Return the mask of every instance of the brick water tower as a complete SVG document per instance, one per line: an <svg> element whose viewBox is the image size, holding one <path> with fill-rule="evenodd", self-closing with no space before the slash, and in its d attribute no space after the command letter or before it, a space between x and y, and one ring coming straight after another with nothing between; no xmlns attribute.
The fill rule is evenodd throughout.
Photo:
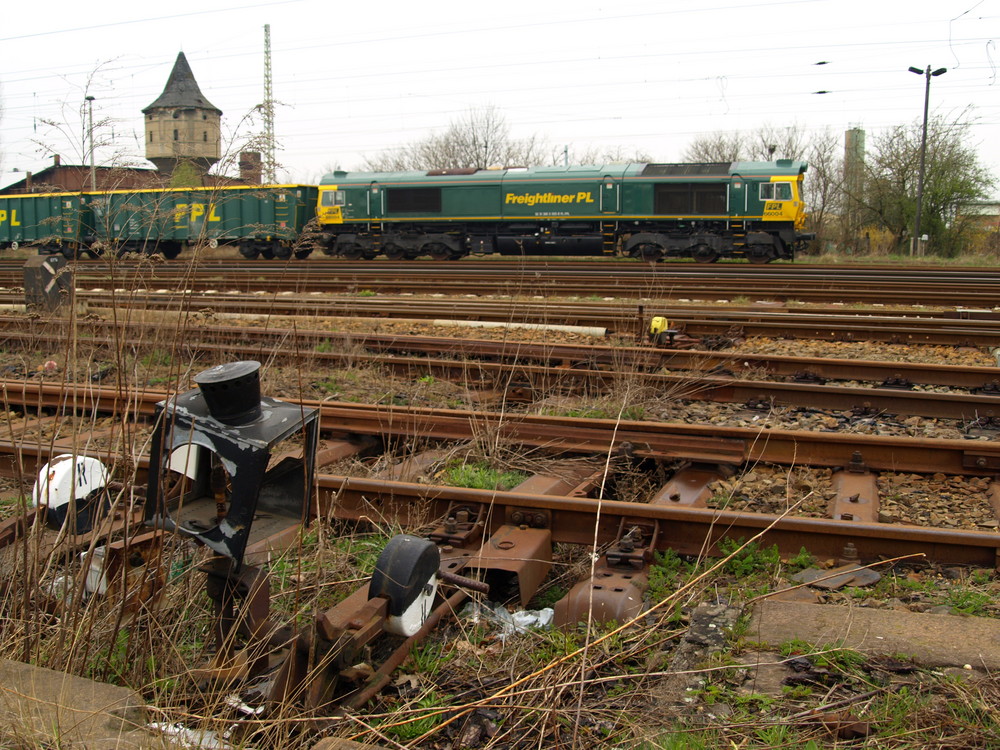
<svg viewBox="0 0 1000 750"><path fill-rule="evenodd" d="M145 116L145 144L146 158L155 164L158 170L169 177L182 162L189 162L202 176L221 158L221 110L210 103L201 92L184 53L180 51L162 94L142 111Z"/></svg>

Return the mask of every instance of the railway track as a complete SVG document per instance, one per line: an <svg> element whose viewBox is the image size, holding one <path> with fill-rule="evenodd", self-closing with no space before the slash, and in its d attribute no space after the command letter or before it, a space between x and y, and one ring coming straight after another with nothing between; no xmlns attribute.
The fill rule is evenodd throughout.
<svg viewBox="0 0 1000 750"><path fill-rule="evenodd" d="M335 351L331 351L329 332L294 329L204 326L188 333L173 349L186 359L229 356L296 362L307 352L318 369L365 365L408 377L437 377L481 391L493 391L495 400L531 403L542 395L598 393L627 382L682 400L715 401L766 410L782 406L850 412L860 417L900 415L956 420L969 427L1000 428L1000 372L992 368L971 368L848 360L839 362L817 358L745 357L657 349L533 344L420 337L337 334ZM123 327L89 320L76 330L85 345L98 350L87 354L111 362L123 340L145 343L146 355L164 344L159 334L162 325L133 323ZM27 331L21 318L0 318L0 340L9 348L59 350L68 332L53 324ZM875 380L874 386L831 385L825 380L835 375L853 380ZM965 388L967 393L912 390L915 384Z"/></svg>
<svg viewBox="0 0 1000 750"><path fill-rule="evenodd" d="M548 296L612 296L629 298L725 300L744 299L809 303L859 303L883 305L914 305L992 309L1000 295L1000 278L994 268L917 267L904 269L894 266L845 267L841 266L716 264L710 267L682 263L651 265L633 262L464 261L460 263L409 262L402 263L386 261L362 263L322 259L288 263L200 260L195 263L173 263L78 261L73 264L80 286L105 285L109 279L129 277L140 284L176 286L182 279L185 286L200 291L221 286L246 292L261 290L335 293L363 289L382 294L507 294ZM22 277L21 262L0 261L0 285L19 287Z"/></svg>
<svg viewBox="0 0 1000 750"><path fill-rule="evenodd" d="M507 326L521 324L540 326L563 325L580 326L640 339L653 316L664 316L679 330L691 336L726 339L757 336L838 341L883 341L893 343L994 347L1000 344L1000 321L971 318L917 317L862 313L832 317L825 314L766 310L740 311L712 306L698 309L615 303L550 303L527 301L457 301L443 299L375 298L364 296L331 297L322 294L260 293L248 298L237 293L195 292L187 289L146 292L123 288L118 291L93 290L76 292L77 302L96 307L128 307L167 311L194 310L213 313L263 315L294 315L312 317L362 317L378 319L431 321L444 324L454 321L475 321ZM21 292L0 293L0 304L23 304Z"/></svg>
<svg viewBox="0 0 1000 750"><path fill-rule="evenodd" d="M825 528L839 542L822 542L778 534L774 542L793 555L802 544L825 555L856 530L859 538L853 541L863 558L870 561L897 549L895 541L918 539L924 553L938 561L995 567L999 563L1000 535L994 532L944 530L877 523L879 504L873 476L881 471L980 477L988 479L995 512L1000 514L1000 442L906 438L759 429L526 415L321 402L303 402L320 410L320 428L328 444L325 455L341 456L360 449L359 437L367 436L387 445L403 440L434 443L475 440L484 434L530 451L562 455L609 457L699 467L698 480L674 477L643 503L600 504L602 516L610 508L619 515L661 521L701 518L702 529L716 528L720 536L770 527L783 532L792 520L757 513L737 514L706 506L706 488L726 472L711 467L767 464L788 467L806 466L831 468L842 486L830 508L831 519L796 519L792 527L803 524L821 537ZM8 409L17 409L28 415L72 413L91 414L130 414L148 419L167 392L148 390L132 392L81 385L60 386L8 381L0 384ZM405 516L416 511L427 519L426 507L412 504L413 493L433 500L431 507L438 511L466 491L421 483L407 489L362 478L323 476L320 481L333 510L349 518L375 513ZM21 438L0 443L7 458L0 463L0 473L12 477L34 474L50 454L104 442L102 436L73 434L78 425L67 425L67 431L36 442ZM564 500L575 513L598 510L594 500L577 497ZM684 532L663 530L664 549L686 538ZM490 497L498 504L501 493L470 492L476 503ZM347 490L353 500L337 509ZM518 508L537 498L520 498ZM123 429L104 425L104 433ZM548 499L554 509L564 502Z"/></svg>

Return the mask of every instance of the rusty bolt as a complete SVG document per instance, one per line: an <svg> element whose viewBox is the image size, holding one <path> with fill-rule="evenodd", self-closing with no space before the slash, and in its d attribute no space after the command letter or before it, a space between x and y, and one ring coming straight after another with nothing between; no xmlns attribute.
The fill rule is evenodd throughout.
<svg viewBox="0 0 1000 750"><path fill-rule="evenodd" d="M519 511L514 511L511 515L511 522L515 525L520 525L524 523L525 517L524 512L517 510Z"/></svg>
<svg viewBox="0 0 1000 750"><path fill-rule="evenodd" d="M468 510L463 509L456 512L456 518L458 522L463 524L469 522L469 514Z"/></svg>
<svg viewBox="0 0 1000 750"><path fill-rule="evenodd" d="M845 513L841 514L841 520L848 521L853 521L854 519L854 515L850 513Z"/></svg>
<svg viewBox="0 0 1000 750"><path fill-rule="evenodd" d="M542 513L535 513L532 518L532 525L537 528L544 528L546 524L546 516Z"/></svg>
<svg viewBox="0 0 1000 750"><path fill-rule="evenodd" d="M444 526L445 532L451 534L457 532L457 522L454 516L449 516L445 521Z"/></svg>

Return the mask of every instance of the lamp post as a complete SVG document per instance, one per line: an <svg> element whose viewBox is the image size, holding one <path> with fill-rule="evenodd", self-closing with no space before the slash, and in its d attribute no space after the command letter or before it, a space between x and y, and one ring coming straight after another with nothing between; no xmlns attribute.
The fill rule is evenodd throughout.
<svg viewBox="0 0 1000 750"><path fill-rule="evenodd" d="M93 102L95 97L91 95L87 95L85 99L88 104L88 125L89 147L90 183L91 191L96 193L96 175L94 155L93 109Z"/></svg>
<svg viewBox="0 0 1000 750"><path fill-rule="evenodd" d="M922 136L920 156L916 211L913 237L911 243L911 256L915 254L920 235L920 225L924 183L929 97L929 93L931 78L939 76L947 72L947 69L942 67L932 71L929 64L924 70L912 66L908 67L909 72L919 75L924 75L926 80L923 116Z"/></svg>

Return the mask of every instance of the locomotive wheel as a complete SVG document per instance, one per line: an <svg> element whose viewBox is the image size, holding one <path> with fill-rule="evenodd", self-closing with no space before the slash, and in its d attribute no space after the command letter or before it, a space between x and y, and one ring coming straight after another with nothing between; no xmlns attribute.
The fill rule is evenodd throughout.
<svg viewBox="0 0 1000 750"><path fill-rule="evenodd" d="M362 258L364 254L362 247L356 243L342 245L339 254L343 257L350 260L358 260Z"/></svg>
<svg viewBox="0 0 1000 750"><path fill-rule="evenodd" d="M298 250L294 252L294 257L301 260L307 258L311 254L312 250L310 249L305 249L303 250Z"/></svg>
<svg viewBox="0 0 1000 750"><path fill-rule="evenodd" d="M719 258L719 254L709 246L705 244L699 244L694 247L692 251L692 256L694 261L700 263L715 263Z"/></svg>
<svg viewBox="0 0 1000 750"><path fill-rule="evenodd" d="M383 246L383 252L386 257L391 260L400 260L406 258L406 250L401 246L394 244L387 244Z"/></svg>
<svg viewBox="0 0 1000 750"><path fill-rule="evenodd" d="M452 255L451 249L447 246L441 243L431 243L425 246L427 252L433 260L443 261L451 259Z"/></svg>
<svg viewBox="0 0 1000 750"><path fill-rule="evenodd" d="M755 264L765 264L769 262L773 259L773 251L769 246L761 245L751 245L748 249L746 256L749 262Z"/></svg>
<svg viewBox="0 0 1000 750"><path fill-rule="evenodd" d="M291 248L275 242L272 247L272 253L275 258L282 259L287 259L291 257Z"/></svg>
<svg viewBox="0 0 1000 750"><path fill-rule="evenodd" d="M662 260L664 254L663 250L660 246L652 244L644 244L639 247L639 256L642 260L653 263Z"/></svg>

